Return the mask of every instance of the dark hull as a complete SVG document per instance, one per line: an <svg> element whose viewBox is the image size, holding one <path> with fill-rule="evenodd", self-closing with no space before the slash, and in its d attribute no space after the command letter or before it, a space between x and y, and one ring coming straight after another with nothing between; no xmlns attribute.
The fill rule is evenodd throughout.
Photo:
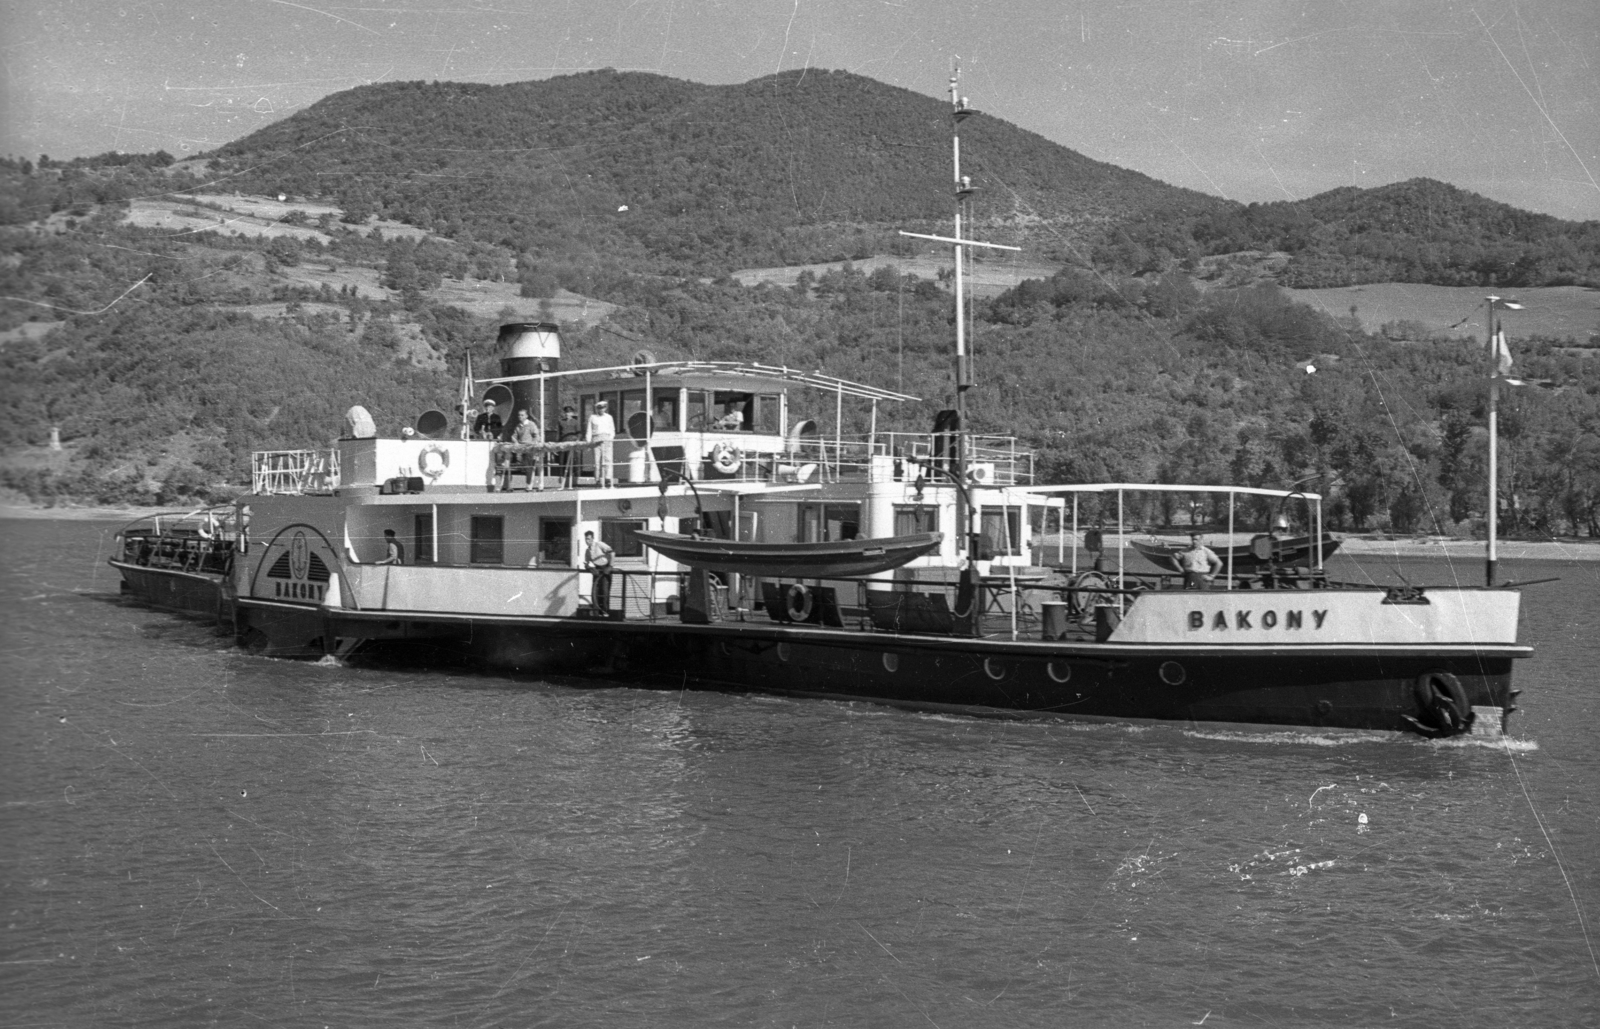
<svg viewBox="0 0 1600 1029"><path fill-rule="evenodd" d="M557 672L637 679L644 685L764 692L869 701L915 708L1002 712L1034 717L1153 720L1426 732L1429 716L1418 703L1414 683L1427 672L1450 672L1459 679L1470 706L1506 710L1512 708L1512 655L1492 648L1299 648L1241 647L1229 652L1175 647L895 636L750 622L690 627L674 621L627 623L580 619L503 620L465 616L378 614L249 601L241 604L241 623L261 650L286 656L336 653L360 639L359 656L412 663L421 658L519 674Z"/></svg>
<svg viewBox="0 0 1600 1029"><path fill-rule="evenodd" d="M232 621L232 605L225 592L223 577L219 574L188 572L167 568L154 568L113 560L111 564L122 575L122 592L144 604L164 610L215 620L221 625Z"/></svg>

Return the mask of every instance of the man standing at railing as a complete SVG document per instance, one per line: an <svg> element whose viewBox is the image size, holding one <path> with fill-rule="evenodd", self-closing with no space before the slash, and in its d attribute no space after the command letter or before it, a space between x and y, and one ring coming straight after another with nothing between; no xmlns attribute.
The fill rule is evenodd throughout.
<svg viewBox="0 0 1600 1029"><path fill-rule="evenodd" d="M607 401L601 400L596 403L587 425L587 441L594 445L596 457L596 486L614 486L614 444L616 429Z"/></svg>
<svg viewBox="0 0 1600 1029"><path fill-rule="evenodd" d="M384 533L386 548L386 553L385 557L377 561L377 565L404 565L404 548L397 538L395 530L385 528Z"/></svg>
<svg viewBox="0 0 1600 1029"><path fill-rule="evenodd" d="M604 613L609 608L609 592L613 569L614 549L602 540L597 540L592 531L586 531L584 535L585 546L584 565L593 575L592 601L595 609Z"/></svg>

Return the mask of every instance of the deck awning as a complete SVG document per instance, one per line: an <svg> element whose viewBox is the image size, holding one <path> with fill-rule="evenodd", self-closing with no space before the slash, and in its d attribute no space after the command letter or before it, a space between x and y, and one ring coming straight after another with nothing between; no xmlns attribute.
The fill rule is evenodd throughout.
<svg viewBox="0 0 1600 1029"><path fill-rule="evenodd" d="M797 385L864 399L903 402L920 401L919 397L831 376L819 371L808 372L797 369L752 363L712 361L667 361L475 379L480 384L559 379L572 379L584 384L609 384L650 375L659 383L672 382L712 389L742 387L757 391L764 387L777 388L788 385Z"/></svg>
<svg viewBox="0 0 1600 1029"><path fill-rule="evenodd" d="M1074 484L1039 486L1015 486L1010 488L1016 492L1042 495L1081 493L1106 493L1129 492L1241 494L1280 498L1298 498L1314 501L1322 500L1321 494L1303 491L1274 489L1228 485L1120 483L1099 483L1095 484Z"/></svg>

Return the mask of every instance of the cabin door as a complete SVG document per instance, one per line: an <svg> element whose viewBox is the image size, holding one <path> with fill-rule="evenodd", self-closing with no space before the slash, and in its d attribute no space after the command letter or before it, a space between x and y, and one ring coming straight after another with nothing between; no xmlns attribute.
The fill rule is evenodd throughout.
<svg viewBox="0 0 1600 1029"><path fill-rule="evenodd" d="M573 566L573 520L564 518L547 518L539 520L539 548L538 565L543 566Z"/></svg>

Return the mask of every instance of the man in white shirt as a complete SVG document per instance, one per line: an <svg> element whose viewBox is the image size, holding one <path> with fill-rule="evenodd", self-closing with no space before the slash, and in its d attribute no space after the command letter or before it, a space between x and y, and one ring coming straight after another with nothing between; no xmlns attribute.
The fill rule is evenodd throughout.
<svg viewBox="0 0 1600 1029"><path fill-rule="evenodd" d="M593 413L589 416L586 439L595 446L596 458L596 485L615 486L614 467L614 454L615 424L607 401L601 400L596 403Z"/></svg>
<svg viewBox="0 0 1600 1029"><path fill-rule="evenodd" d="M595 608L602 612L607 610L609 602L609 593L613 567L614 549L602 540L597 540L592 531L585 531L584 565L593 575L592 599Z"/></svg>

